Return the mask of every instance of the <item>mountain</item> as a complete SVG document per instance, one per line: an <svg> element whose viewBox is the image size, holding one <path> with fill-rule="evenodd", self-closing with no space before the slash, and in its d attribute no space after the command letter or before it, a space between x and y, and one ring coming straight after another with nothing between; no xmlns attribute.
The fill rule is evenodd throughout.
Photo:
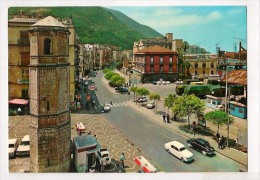
<svg viewBox="0 0 260 180"><path fill-rule="evenodd" d="M147 26L138 23L132 19L128 17L121 12L106 8L100 7L93 7L13 7L9 8L8 15L9 20L15 15L18 15L22 9L25 14L29 14L34 15L39 13L45 15L43 16L51 15L54 17L62 19L72 17L73 23L75 27L76 32L80 38L80 42L85 44L90 43L104 44L108 44L120 47L123 49L132 49L134 41L137 41L142 38L157 37L162 35L153 29Z"/></svg>

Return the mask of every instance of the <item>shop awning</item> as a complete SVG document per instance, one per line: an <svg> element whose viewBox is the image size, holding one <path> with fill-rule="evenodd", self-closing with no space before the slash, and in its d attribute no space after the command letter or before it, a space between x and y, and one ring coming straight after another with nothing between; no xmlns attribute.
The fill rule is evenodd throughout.
<svg viewBox="0 0 260 180"><path fill-rule="evenodd" d="M27 105L29 102L29 100L21 99L12 99L14 100L10 100L9 103L10 104L23 105Z"/></svg>

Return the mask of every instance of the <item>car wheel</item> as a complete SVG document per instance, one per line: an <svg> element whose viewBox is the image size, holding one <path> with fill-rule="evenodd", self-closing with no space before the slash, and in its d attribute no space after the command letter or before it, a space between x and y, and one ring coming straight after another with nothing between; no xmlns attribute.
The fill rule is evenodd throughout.
<svg viewBox="0 0 260 180"><path fill-rule="evenodd" d="M205 157L207 155L206 151L202 151L202 153Z"/></svg>
<svg viewBox="0 0 260 180"><path fill-rule="evenodd" d="M185 162L183 156L181 159L182 162Z"/></svg>
<svg viewBox="0 0 260 180"><path fill-rule="evenodd" d="M169 152L169 149L166 149L167 152Z"/></svg>

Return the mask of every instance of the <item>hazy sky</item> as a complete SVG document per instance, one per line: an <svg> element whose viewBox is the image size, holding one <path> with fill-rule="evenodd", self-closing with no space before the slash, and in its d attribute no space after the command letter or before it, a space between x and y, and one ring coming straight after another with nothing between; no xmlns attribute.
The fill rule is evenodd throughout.
<svg viewBox="0 0 260 180"><path fill-rule="evenodd" d="M120 11L137 22L149 26L164 35L167 33L173 33L175 39L183 39L191 44L198 45L205 48L212 53L216 53L216 44L218 43L221 49L227 51L234 51L234 46L235 42L240 42L239 38L246 41L247 37L247 10L246 6L176 6L174 7L158 6L143 7L139 6L123 6L119 7L108 7L108 8ZM242 42L243 47L247 47L246 42Z"/></svg>

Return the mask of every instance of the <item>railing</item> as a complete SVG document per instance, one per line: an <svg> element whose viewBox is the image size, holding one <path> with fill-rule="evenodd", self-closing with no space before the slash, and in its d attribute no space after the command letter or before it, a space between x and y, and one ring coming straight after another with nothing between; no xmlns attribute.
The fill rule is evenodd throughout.
<svg viewBox="0 0 260 180"><path fill-rule="evenodd" d="M28 84L29 83L29 79L22 79L18 78L17 81L18 84Z"/></svg>

